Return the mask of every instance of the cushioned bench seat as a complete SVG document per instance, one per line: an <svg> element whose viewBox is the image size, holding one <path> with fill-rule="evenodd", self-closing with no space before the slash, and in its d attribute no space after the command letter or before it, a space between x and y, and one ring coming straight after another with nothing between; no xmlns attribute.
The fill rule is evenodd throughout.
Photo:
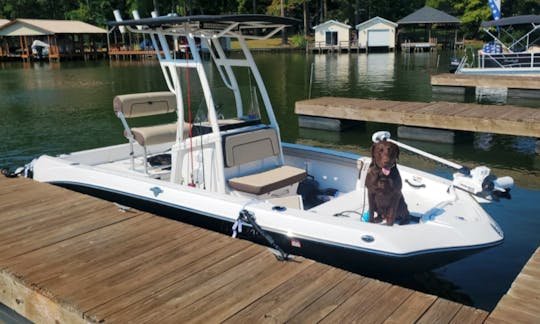
<svg viewBox="0 0 540 324"><path fill-rule="evenodd" d="M290 166L282 166L270 170L255 174L239 177L229 179L228 184L234 189L244 192L256 195L262 195L270 192L299 182L306 178L307 174L305 170Z"/></svg>
<svg viewBox="0 0 540 324"><path fill-rule="evenodd" d="M142 146L149 145L158 144L175 141L176 137L177 123L171 123L169 124L159 125L143 127L139 127L131 128L131 131L135 140ZM126 137L127 135L125 131Z"/></svg>

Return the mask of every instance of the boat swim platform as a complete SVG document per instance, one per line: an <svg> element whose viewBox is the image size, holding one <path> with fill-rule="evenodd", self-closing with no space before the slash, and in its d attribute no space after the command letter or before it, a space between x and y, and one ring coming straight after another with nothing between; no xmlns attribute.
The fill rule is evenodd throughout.
<svg viewBox="0 0 540 324"><path fill-rule="evenodd" d="M268 249L254 243L136 210L125 210L110 202L55 186L23 178L0 178L0 302L35 323L115 323L138 322L180 323L188 321L199 322L366 322L482 323L489 317L487 312L447 300L358 275L301 257L288 262L278 261ZM531 273L539 277L538 264L533 263ZM540 311L535 311L535 319L540 319Z"/></svg>
<svg viewBox="0 0 540 324"><path fill-rule="evenodd" d="M377 122L419 127L500 134L540 138L540 109L511 106L486 105L467 103L442 102L412 102L366 99L334 97L321 97L319 98L297 101L295 105L295 113L300 115L300 120L303 116L328 118L336 120L347 120Z"/></svg>

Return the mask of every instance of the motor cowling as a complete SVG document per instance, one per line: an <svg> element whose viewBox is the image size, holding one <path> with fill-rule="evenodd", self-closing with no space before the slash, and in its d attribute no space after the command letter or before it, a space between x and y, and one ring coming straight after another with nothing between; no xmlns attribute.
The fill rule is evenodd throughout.
<svg viewBox="0 0 540 324"><path fill-rule="evenodd" d="M483 166L479 166L474 168L467 174L459 172L454 173L453 178L453 185L466 191L481 197L493 199L504 198L510 198L509 193L514 184L514 181L511 177L507 176L499 178L492 174L490 168Z"/></svg>

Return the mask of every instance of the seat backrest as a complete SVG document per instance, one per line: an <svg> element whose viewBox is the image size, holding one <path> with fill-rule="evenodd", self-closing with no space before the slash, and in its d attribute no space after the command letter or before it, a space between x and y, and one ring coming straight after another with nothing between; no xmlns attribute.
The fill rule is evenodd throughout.
<svg viewBox="0 0 540 324"><path fill-rule="evenodd" d="M126 118L146 116L160 114L168 113L176 111L176 101L175 94L168 91L162 92L154 92L142 93L119 95L114 98L113 103L113 107L116 113L121 112Z"/></svg>
<svg viewBox="0 0 540 324"><path fill-rule="evenodd" d="M258 130L228 135L223 138L225 167L230 167L237 166L246 163L261 160L267 157L278 156L280 152L279 144L276 130L272 128L267 128Z"/></svg>

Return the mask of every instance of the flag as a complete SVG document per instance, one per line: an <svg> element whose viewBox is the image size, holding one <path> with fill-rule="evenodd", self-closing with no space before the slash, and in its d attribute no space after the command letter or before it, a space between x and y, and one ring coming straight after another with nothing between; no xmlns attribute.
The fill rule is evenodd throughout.
<svg viewBox="0 0 540 324"><path fill-rule="evenodd" d="M500 12L501 4L501 0L488 0L488 3L491 9L491 10L493 17L494 20L497 20L501 18L501 10Z"/></svg>

